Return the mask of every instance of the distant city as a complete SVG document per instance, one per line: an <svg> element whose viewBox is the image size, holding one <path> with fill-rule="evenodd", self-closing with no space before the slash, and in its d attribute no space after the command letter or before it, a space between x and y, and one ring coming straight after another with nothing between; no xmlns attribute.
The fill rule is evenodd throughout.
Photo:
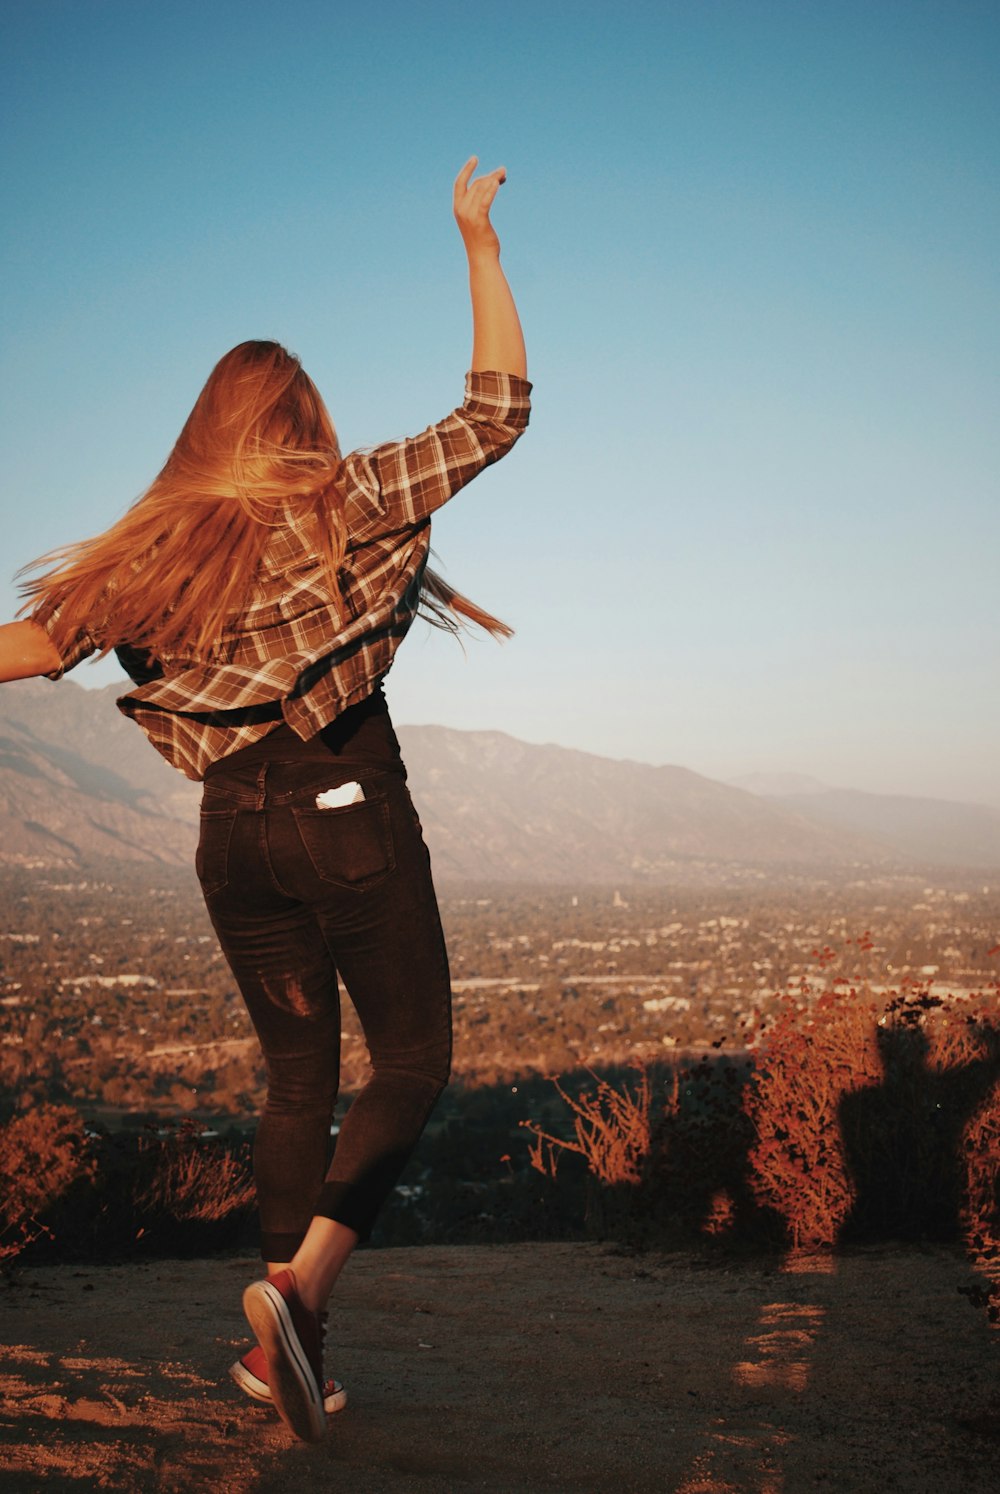
<svg viewBox="0 0 1000 1494"><path fill-rule="evenodd" d="M800 778L721 784L683 768L617 762L568 749L530 745L502 733L413 726L399 731L442 896L451 959L457 1031L455 1072L467 1084L488 1085L569 1070L743 1049L747 1031L793 985L803 1001L835 977L863 983L876 998L904 986L959 1001L995 982L1000 964L1000 813L986 807L826 790ZM205 913L192 869L199 790L160 759L114 708L114 693L30 680L0 692L0 1004L0 1102L61 1098L109 1122L144 1113L251 1118L260 1106L264 1081L255 1039ZM368 1062L353 1011L344 1003L344 1089L357 1088Z"/></svg>
<svg viewBox="0 0 1000 1494"><path fill-rule="evenodd" d="M516 1082L517 1078L698 1053L741 1052L747 1030L791 988L804 1003L836 978L863 985L877 997L907 987L959 1002L990 987L1000 973L1000 885L884 875L837 886L821 880L713 890L469 887L441 898L451 960L456 1023L455 1075L468 1086ZM23 1105L28 1098L68 1101L95 1118L116 1124L129 1114L252 1117L263 1099L263 1073L248 1017L217 946L191 872L110 864L100 876L0 869L0 1008L0 1102ZM344 1089L356 1089L366 1071L367 1057L352 1007L343 1002Z"/></svg>

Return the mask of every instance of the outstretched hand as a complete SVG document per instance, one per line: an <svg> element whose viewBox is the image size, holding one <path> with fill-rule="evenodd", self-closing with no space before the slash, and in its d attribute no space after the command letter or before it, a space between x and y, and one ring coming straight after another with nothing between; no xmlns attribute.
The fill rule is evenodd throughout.
<svg viewBox="0 0 1000 1494"><path fill-rule="evenodd" d="M454 213L468 256L473 319L473 346L471 367L472 371L494 371L526 378L526 361L523 338L515 304L500 262L498 237L490 221L490 211L499 188L506 179L506 170L502 166L473 180L479 158L472 156L462 168L454 185Z"/></svg>
<svg viewBox="0 0 1000 1494"><path fill-rule="evenodd" d="M461 169L454 186L454 214L469 257L485 253L499 256L500 246L498 237L489 217L491 207L499 188L506 179L506 170L502 166L474 180L473 174L478 164L478 157L472 156Z"/></svg>

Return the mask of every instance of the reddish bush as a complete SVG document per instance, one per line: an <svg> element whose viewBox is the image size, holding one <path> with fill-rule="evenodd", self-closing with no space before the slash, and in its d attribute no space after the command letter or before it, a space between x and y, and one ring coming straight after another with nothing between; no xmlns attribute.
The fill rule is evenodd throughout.
<svg viewBox="0 0 1000 1494"><path fill-rule="evenodd" d="M1000 1134L1000 1036L991 1020L996 1010L995 993L953 1000L913 987L879 997L835 983L811 1003L794 990L785 998L776 1020L757 1038L754 1073L745 1101L758 1138L750 1152L754 1192L782 1215L793 1244L816 1248L865 1237L946 1238L962 1233L975 1251L996 1249L1000 1226L997 1191Z"/></svg>
<svg viewBox="0 0 1000 1494"><path fill-rule="evenodd" d="M597 1091L571 1096L556 1078L552 1081L560 1097L569 1108L573 1119L574 1140L567 1140L548 1133L533 1121L521 1122L536 1138L529 1146L531 1163L537 1170L550 1177L556 1176L559 1155L564 1152L577 1153L583 1157L590 1172L603 1183L614 1185L639 1183L650 1148L651 1100L649 1077L645 1068L637 1064L638 1082L633 1092L625 1083L620 1090L588 1069Z"/></svg>
<svg viewBox="0 0 1000 1494"><path fill-rule="evenodd" d="M195 1123L185 1122L171 1136L148 1143L155 1151L155 1167L148 1184L137 1193L136 1203L140 1211L182 1222L217 1223L249 1209L254 1202L256 1192L244 1149L238 1156L216 1146L209 1147L200 1142Z"/></svg>
<svg viewBox="0 0 1000 1494"><path fill-rule="evenodd" d="M92 1182L96 1169L82 1122L76 1111L66 1106L43 1104L16 1115L0 1129L0 1176L3 1180L0 1202L0 1264L14 1258L33 1241L52 1232L45 1222L45 1215L75 1184Z"/></svg>
<svg viewBox="0 0 1000 1494"><path fill-rule="evenodd" d="M854 1199L839 1122L840 1103L845 1093L878 1080L881 1070L875 1038L876 1009L873 1003L835 985L810 1004L804 990L791 990L783 1000L777 1019L756 1039L754 1068L743 1102L757 1137L749 1153L751 1186L756 1197L783 1217L794 1247L827 1247L837 1239Z"/></svg>
<svg viewBox="0 0 1000 1494"><path fill-rule="evenodd" d="M638 1087L591 1076L597 1089L574 1096L557 1080L554 1086L571 1113L573 1136L566 1139L530 1121L532 1166L554 1179L561 1154L578 1154L599 1183L627 1197L625 1213L703 1234L765 1237L775 1214L793 1246L814 1249L867 1238L963 1238L977 1262L1000 1264L1000 1037L997 990L952 999L913 986L885 995L828 976L829 984L817 996L806 979L788 990L771 1021L752 1037L750 1072L714 1059L673 1073L662 1100L653 1105L649 1074L641 1068ZM820 967L829 968L834 952L823 950Z"/></svg>

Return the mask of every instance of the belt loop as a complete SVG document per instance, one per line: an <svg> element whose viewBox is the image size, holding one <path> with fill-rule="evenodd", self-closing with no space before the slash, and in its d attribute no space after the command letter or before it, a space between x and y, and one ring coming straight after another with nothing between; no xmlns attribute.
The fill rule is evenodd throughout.
<svg viewBox="0 0 1000 1494"><path fill-rule="evenodd" d="M256 810L263 810L265 806L266 790L266 780L269 764L265 762L260 765L257 777L257 798L255 806Z"/></svg>

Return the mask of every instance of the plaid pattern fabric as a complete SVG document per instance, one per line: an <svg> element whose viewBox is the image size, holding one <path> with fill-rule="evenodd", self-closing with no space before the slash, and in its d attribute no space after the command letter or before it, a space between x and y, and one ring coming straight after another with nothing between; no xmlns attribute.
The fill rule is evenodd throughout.
<svg viewBox="0 0 1000 1494"><path fill-rule="evenodd" d="M295 520L275 531L265 550L252 599L238 627L225 636L221 658L209 666L176 656L154 659L137 649L118 648L118 657L138 687L117 701L122 712L136 721L162 755L189 778L200 780L210 763L262 738L283 718L303 740L312 736L348 707L369 696L389 667L416 614L421 580L430 548L430 515L483 469L508 451L528 424L530 383L499 372L472 372L467 376L465 401L453 413L418 436L347 455L338 474L338 485L345 495L349 542L341 577L342 597L333 599L308 538ZM101 643L82 627L54 680L98 648Z"/></svg>

